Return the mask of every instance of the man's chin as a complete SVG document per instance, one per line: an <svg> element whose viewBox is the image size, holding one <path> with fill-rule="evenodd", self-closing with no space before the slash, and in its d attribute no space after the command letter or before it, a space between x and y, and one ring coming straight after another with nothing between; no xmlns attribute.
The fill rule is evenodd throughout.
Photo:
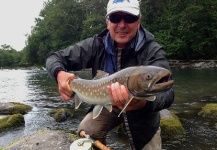
<svg viewBox="0 0 217 150"><path fill-rule="evenodd" d="M120 44L125 44L131 41L126 37L120 37L116 40L115 41Z"/></svg>

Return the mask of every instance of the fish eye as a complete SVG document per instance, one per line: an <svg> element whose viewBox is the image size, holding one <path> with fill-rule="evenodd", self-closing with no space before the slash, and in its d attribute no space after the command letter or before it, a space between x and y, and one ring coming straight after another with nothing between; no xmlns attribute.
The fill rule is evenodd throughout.
<svg viewBox="0 0 217 150"><path fill-rule="evenodd" d="M146 78L148 80L150 80L152 77L149 73Z"/></svg>

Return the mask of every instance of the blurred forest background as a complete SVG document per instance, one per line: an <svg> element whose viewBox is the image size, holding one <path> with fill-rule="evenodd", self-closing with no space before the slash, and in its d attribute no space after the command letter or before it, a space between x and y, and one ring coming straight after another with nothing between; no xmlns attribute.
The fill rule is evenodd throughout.
<svg viewBox="0 0 217 150"><path fill-rule="evenodd" d="M17 51L10 46L5 44L0 46L0 67L24 67L36 65L40 65L44 66L46 58L50 53L67 47L77 42L100 32L106 27L105 19L107 0L50 0L44 4L42 9L38 18L35 18L35 25L32 29L31 34L27 35L26 45L22 51ZM185 60L212 59L217 59L217 0L191 0L193 1L185 0L141 0L142 21L141 25L154 34L157 41L165 47L168 59Z"/></svg>

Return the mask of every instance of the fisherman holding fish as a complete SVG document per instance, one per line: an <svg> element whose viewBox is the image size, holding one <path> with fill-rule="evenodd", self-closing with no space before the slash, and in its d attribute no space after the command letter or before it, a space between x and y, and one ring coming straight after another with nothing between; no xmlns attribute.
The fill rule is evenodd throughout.
<svg viewBox="0 0 217 150"><path fill-rule="evenodd" d="M155 66L166 70L170 70L170 66L165 56L164 48L156 42L153 35L140 25L141 14L138 0L109 0L107 7L106 21L107 29L92 37L85 39L74 45L70 46L66 49L55 52L47 58L46 67L50 76L58 82L59 93L64 101L73 100L76 94L83 100L98 98L93 94L103 95L109 97L110 103L98 108L98 103L94 108L90 109L88 113L81 122L78 128L78 132L83 130L93 138L105 142L106 134L115 127L124 122L129 140L130 145L132 150L158 150L162 149L161 144L160 127L160 116L159 111L170 107L174 100L174 93L172 88L167 88L161 84L156 84L164 79L171 86L170 75L161 75L162 71L151 73L153 67L148 68L148 73L139 77L142 82L143 78L149 82L147 85L148 89L152 88L166 88L154 96L149 96L139 93L138 95L137 85L134 90L129 90L130 78L130 73L138 73L134 69L130 69L124 72L120 71L133 66ZM99 69L109 74L113 75L112 79L105 77L108 80L104 82L104 78L95 81L100 82L100 85L107 83L105 93L101 92L97 93L96 87L92 86L96 91L87 91L89 85L80 80L73 74L67 72L72 71L77 71L86 68L92 68L92 77L95 77ZM126 82L121 78L122 74L129 75ZM153 81L155 75L162 76L158 81ZM118 80L113 80L117 72L122 72L118 76ZM81 102L75 101L75 105L79 106ZM83 91L75 90L83 86ZM82 92L87 95L82 97ZM123 109L123 113L119 116ZM101 88L98 83L98 88ZM137 82L136 84L141 84Z"/></svg>

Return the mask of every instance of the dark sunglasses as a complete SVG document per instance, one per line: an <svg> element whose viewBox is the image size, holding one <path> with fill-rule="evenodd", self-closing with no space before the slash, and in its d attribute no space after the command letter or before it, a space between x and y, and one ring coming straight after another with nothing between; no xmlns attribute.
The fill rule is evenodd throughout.
<svg viewBox="0 0 217 150"><path fill-rule="evenodd" d="M115 14L111 14L108 18L112 23L119 23L123 18L125 22L128 23L133 23L139 19L139 17L137 16L132 15L128 14L124 15Z"/></svg>

